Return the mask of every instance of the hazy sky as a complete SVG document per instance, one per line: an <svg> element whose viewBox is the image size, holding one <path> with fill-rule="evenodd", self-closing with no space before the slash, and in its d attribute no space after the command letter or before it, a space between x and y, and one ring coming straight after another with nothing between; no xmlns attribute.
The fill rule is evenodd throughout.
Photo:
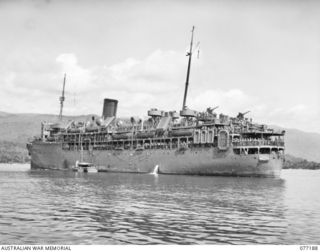
<svg viewBox="0 0 320 252"><path fill-rule="evenodd" d="M103 98L107 97L119 100L118 116L138 115L145 116L148 109L154 107L165 110L181 110L187 63L186 51L189 45L192 25L195 25L195 42L200 41L200 57L193 60L187 105L191 108L200 110L219 105L217 112L235 115L240 111L250 110L254 121L320 133L320 1L272 1L267 0L205 1L178 0L174 1L127 0L121 1L0 1L0 111L19 113L59 113L58 97L61 93L63 73L67 73L65 113L71 115L92 113L101 114Z"/></svg>

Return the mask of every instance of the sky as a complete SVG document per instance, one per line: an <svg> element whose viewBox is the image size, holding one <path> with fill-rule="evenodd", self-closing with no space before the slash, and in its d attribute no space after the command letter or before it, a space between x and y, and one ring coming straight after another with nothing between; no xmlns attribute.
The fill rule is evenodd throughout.
<svg viewBox="0 0 320 252"><path fill-rule="evenodd" d="M200 42L199 50L194 51L191 70L187 106L192 109L203 111L208 107L219 106L216 112L235 116L238 112L251 111L248 115L256 122L320 133L320 1L304 0L209 0L192 1L188 0L107 0L75 1L67 0L35 1L0 0L0 111L12 113L36 113L59 114L59 99L62 89L63 74L67 74L64 115L102 114L103 98L119 99L118 116L146 116L148 108L156 108L167 111L181 110L187 67L186 53L189 46L192 26L195 26L194 43Z"/></svg>

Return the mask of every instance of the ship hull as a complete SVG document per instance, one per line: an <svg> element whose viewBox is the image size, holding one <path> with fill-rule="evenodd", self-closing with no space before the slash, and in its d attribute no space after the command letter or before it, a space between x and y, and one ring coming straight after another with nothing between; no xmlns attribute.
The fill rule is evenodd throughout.
<svg viewBox="0 0 320 252"><path fill-rule="evenodd" d="M91 162L98 166L100 171L111 172L152 173L156 167L159 174L209 175L234 176L251 176L274 177L279 177L282 168L283 158L275 154L269 154L262 157L257 154L253 155L235 155L230 147L227 151L221 151L215 147L199 147L187 149L154 149L132 150L103 150L83 151L83 161ZM30 145L29 150L31 157L31 169L72 169L76 161L80 159L80 150L63 150L60 143L35 142Z"/></svg>

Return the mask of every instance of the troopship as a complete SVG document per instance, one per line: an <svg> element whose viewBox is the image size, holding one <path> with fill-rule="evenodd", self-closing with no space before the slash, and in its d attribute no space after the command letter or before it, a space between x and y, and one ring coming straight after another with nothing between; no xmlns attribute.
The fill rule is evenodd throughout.
<svg viewBox="0 0 320 252"><path fill-rule="evenodd" d="M283 165L285 148L284 139L285 131L281 131L270 128L266 125L252 122L246 115L249 111L240 113L233 117L221 113L218 115L214 110L218 107L208 108L202 112L189 109L186 104L193 49L193 42L194 26L191 37L190 49L187 54L188 58L188 65L182 109L178 112L174 111L164 111L154 108L147 111L148 118L144 120L132 117L125 120L117 117L118 100L108 98L104 99L103 110L101 118L93 117L87 122L79 122L71 121L63 126L61 122L64 97L65 77L63 84L63 91L60 100L60 121L53 123L41 123L41 136L35 138L27 144L31 160L31 169L72 169L82 156L83 161L93 163L99 171L110 172L177 174L200 175L248 176L279 177Z"/></svg>

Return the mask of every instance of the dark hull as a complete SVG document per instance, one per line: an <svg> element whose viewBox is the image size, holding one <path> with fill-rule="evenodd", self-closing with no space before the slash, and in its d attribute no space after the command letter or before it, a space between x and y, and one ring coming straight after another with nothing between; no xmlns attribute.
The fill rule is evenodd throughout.
<svg viewBox="0 0 320 252"><path fill-rule="evenodd" d="M183 150L169 149L125 150L104 150L84 151L83 155L84 161L91 162L99 167L100 171L111 172L152 173L157 165L159 174L164 174L212 175L233 176L252 176L279 177L282 167L283 159L275 154L265 155L261 159L261 155L234 155L231 149L224 151L219 151L218 148L210 147L204 147L202 148L195 148ZM39 168L44 169L71 169L74 165L76 161L80 159L80 151L63 150L61 143L54 143L34 142L29 148L31 159L31 169Z"/></svg>

